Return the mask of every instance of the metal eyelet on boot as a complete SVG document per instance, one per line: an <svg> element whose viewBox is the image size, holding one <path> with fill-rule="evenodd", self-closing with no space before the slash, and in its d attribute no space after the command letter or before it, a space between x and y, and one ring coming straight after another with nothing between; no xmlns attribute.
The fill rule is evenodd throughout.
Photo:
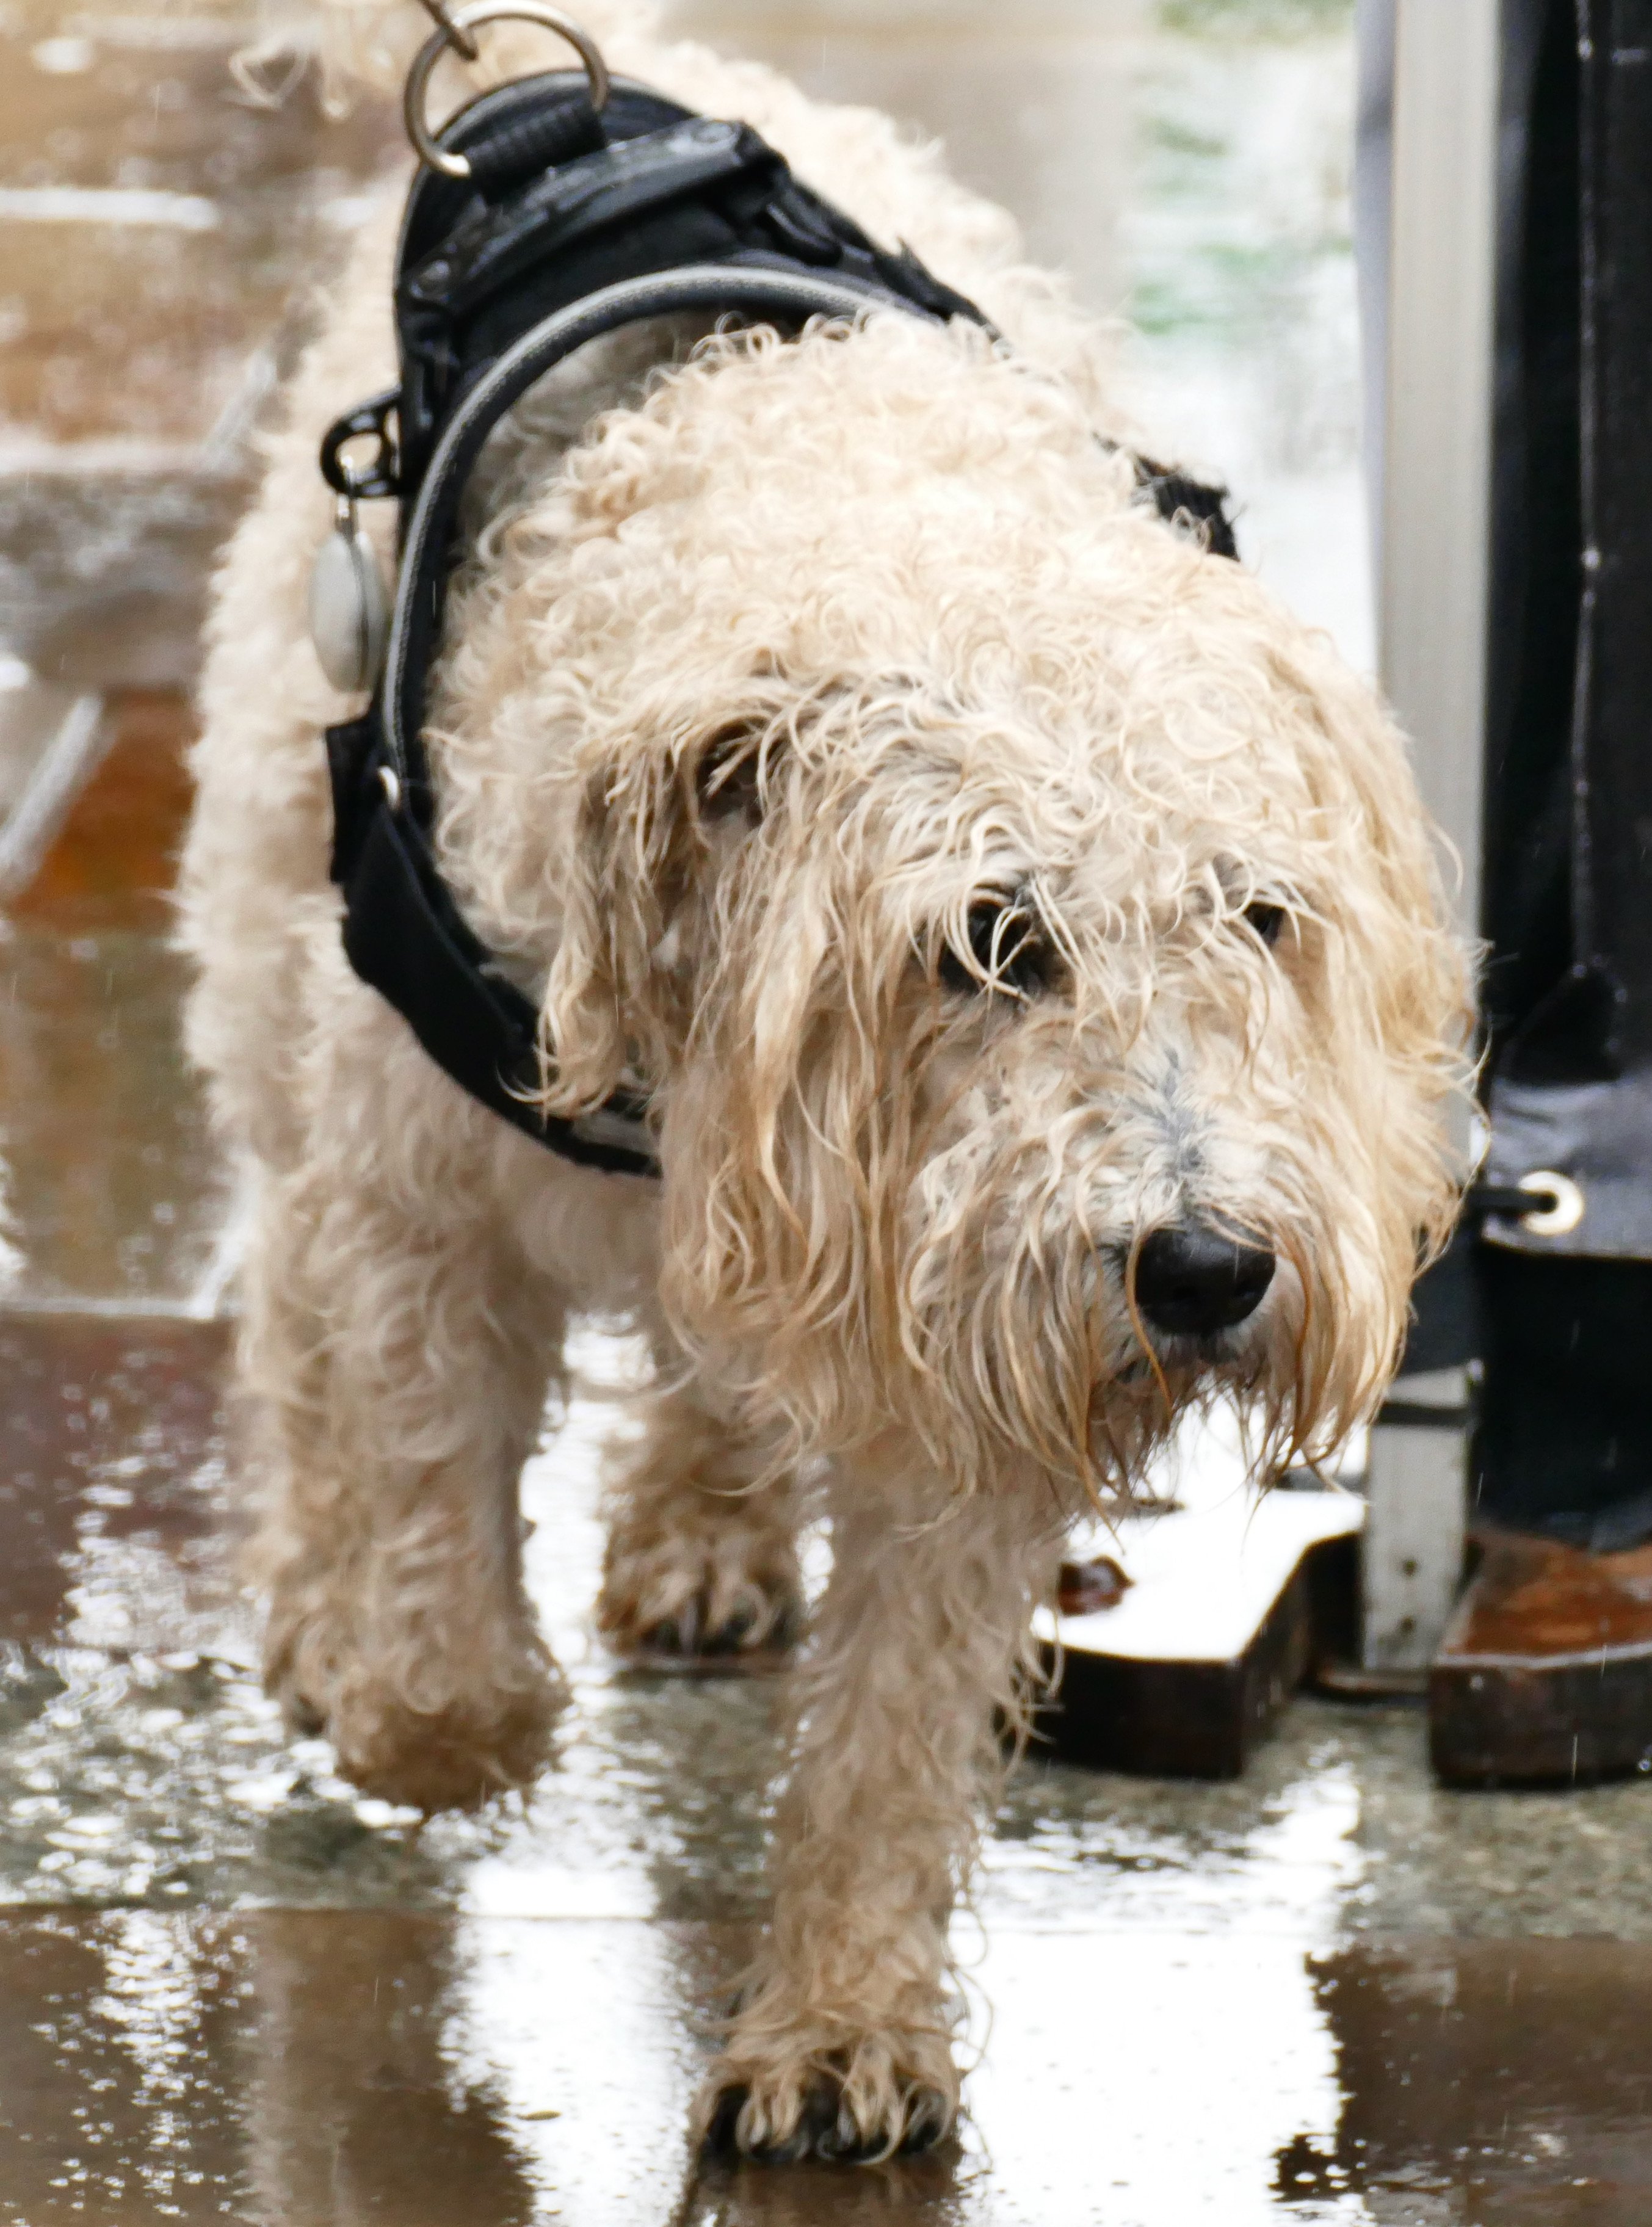
<svg viewBox="0 0 1652 2227"><path fill-rule="evenodd" d="M1580 1186L1570 1177L1547 1170L1531 1172L1518 1180L1517 1190L1550 1198L1553 1203L1520 1216L1519 1227L1528 1234L1542 1237L1567 1235L1581 1223L1585 1211L1585 1200Z"/></svg>

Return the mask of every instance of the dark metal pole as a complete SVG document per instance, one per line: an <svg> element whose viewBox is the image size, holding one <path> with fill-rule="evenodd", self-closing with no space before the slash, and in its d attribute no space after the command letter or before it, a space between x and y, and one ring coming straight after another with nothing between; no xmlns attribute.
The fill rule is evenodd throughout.
<svg viewBox="0 0 1652 2227"><path fill-rule="evenodd" d="M1652 0L1503 0L1503 135L1485 834L1489 1184L1501 1189L1547 1171L1566 1181L1572 1210L1553 1217L1489 1216L1473 1256L1484 1372L1473 1494L1486 1553L1431 1675L1431 1742L1437 1769L1452 1781L1578 1780L1648 1767L1652 1753Z"/></svg>
<svg viewBox="0 0 1652 2227"><path fill-rule="evenodd" d="M1524 162L1514 192L1505 193L1486 852L1493 1144L1487 1177L1496 1184L1553 1168L1579 1184L1585 1212L1574 1229L1546 1236L1494 1217L1483 1263L1488 1369L1480 1470L1480 1502L1489 1512L1589 1544L1599 1514L1614 1540L1626 1532L1622 1503L1642 1496L1652 1536L1652 1376L1644 1362L1652 1314L1652 0L1506 0L1508 54Z"/></svg>

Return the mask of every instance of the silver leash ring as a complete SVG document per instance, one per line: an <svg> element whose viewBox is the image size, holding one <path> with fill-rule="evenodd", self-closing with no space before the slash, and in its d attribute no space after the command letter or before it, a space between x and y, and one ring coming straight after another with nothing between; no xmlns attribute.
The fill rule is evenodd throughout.
<svg viewBox="0 0 1652 2227"><path fill-rule="evenodd" d="M450 46L465 60L473 62L479 59L480 48L473 35L453 21L444 0L419 0L422 5Z"/></svg>
<svg viewBox="0 0 1652 2227"><path fill-rule="evenodd" d="M500 21L527 22L558 35L576 50L586 72L591 109L600 112L609 98L609 73L600 50L583 27L543 0L469 0L469 4L440 8L439 27L420 48L409 70L404 97L404 113L408 137L421 162L443 175L463 181L472 175L468 157L443 149L431 132L424 118L424 101L429 79L437 61L450 50L463 53L466 40L475 52L474 31L486 24Z"/></svg>

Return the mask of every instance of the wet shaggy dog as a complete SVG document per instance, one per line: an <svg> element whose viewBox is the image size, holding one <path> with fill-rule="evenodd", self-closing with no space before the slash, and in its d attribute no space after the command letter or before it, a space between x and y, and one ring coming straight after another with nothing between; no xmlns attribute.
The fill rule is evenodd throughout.
<svg viewBox="0 0 1652 2227"><path fill-rule="evenodd" d="M527 1780L542 1759L558 1684L521 1584L516 1493L576 1312L630 1318L657 1357L641 1434L616 1463L600 1626L622 1652L771 1653L804 1623L794 1540L806 1516L829 1514L833 1568L794 1675L790 1777L776 1812L773 1918L703 2105L705 2123L754 2154L879 2155L941 2134L957 2109L947 1924L1001 1750L1031 1690L1029 1620L1076 1513L1129 1492L1183 1411L1226 1392L1246 1403L1260 1471L1331 1446L1373 1406L1394 1364L1414 1273L1451 1214L1445 1108L1460 1080L1464 987L1403 744L1368 690L1245 571L1144 507L1120 450L1100 341L1054 282L1019 266L1011 227L871 113L820 108L770 76L593 13L614 66L711 113L747 118L877 237L903 239L997 321L1007 342L889 313L793 338L660 327L603 343L552 377L497 446L452 598L431 730L442 865L477 929L541 1004L546 1107L587 1110L628 1082L652 1097L660 1182L569 1166L464 1096L346 962L328 869L330 813L320 730L356 707L326 686L305 634L305 582L332 513L314 462L324 425L392 376L387 202L295 377L263 488L218 582L182 925L198 967L189 1039L257 1193L239 1366L255 1421L269 1683L363 1788L434 1809ZM361 7L337 15L362 54L429 26ZM498 34L502 61L543 67L539 35Z"/></svg>

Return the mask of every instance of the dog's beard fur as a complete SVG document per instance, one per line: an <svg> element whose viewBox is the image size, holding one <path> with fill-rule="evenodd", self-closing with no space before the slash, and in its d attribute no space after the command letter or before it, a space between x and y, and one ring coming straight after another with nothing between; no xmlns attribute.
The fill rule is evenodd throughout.
<svg viewBox="0 0 1652 2227"><path fill-rule="evenodd" d="M1368 694L1249 578L1137 507L1126 462L1097 444L1075 399L968 335L881 318L851 333L719 337L572 453L555 490L494 526L461 590L440 750L444 858L489 934L547 974L545 1103L564 1114L596 1104L628 1074L659 1091L665 1185L663 1299L679 1334L797 1459L908 1429L964 1491L1013 1462L1096 1496L1128 1494L1181 1410L1226 1387L1243 1395L1260 1471L1328 1452L1369 1408L1395 1363L1413 1278L1450 1222L1444 1103L1463 1076L1464 988L1403 749ZM1266 1245L1279 1272L1252 1319L1206 1341L1150 1335L1132 1294L1135 1253L1152 1228L1196 1220ZM1280 916L1272 948L1245 916L1260 904Z"/></svg>

